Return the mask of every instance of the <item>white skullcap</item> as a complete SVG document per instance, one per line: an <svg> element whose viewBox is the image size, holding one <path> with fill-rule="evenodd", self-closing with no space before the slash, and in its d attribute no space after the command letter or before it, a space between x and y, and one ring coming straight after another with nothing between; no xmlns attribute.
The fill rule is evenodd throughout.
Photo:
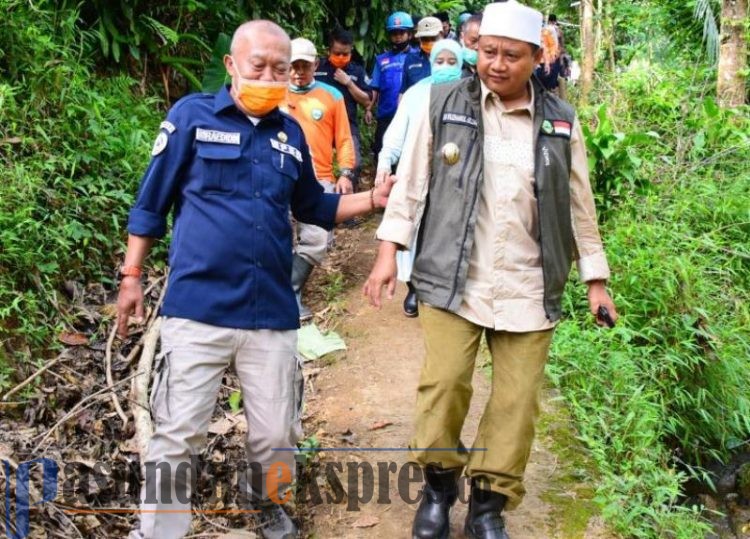
<svg viewBox="0 0 750 539"><path fill-rule="evenodd" d="M494 2L485 6L479 32L479 36L496 36L519 40L539 46L541 45L541 32L543 25L543 17L541 12L519 3L515 0L508 0L504 2Z"/></svg>

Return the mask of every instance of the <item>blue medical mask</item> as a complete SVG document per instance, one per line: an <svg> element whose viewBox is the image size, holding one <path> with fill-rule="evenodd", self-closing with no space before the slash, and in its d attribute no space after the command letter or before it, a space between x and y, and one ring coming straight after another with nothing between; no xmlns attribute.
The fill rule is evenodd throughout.
<svg viewBox="0 0 750 539"><path fill-rule="evenodd" d="M431 73L432 81L433 84L441 84L459 80L461 77L461 67L457 64L453 65L447 64L442 64L438 65L433 65Z"/></svg>
<svg viewBox="0 0 750 539"><path fill-rule="evenodd" d="M308 84L304 86L298 86L291 83L290 82L289 86L292 92L297 93L305 93L310 90L313 86L315 82L314 80Z"/></svg>
<svg viewBox="0 0 750 539"><path fill-rule="evenodd" d="M464 46L462 52L464 62L472 66L476 66L478 58L478 51L468 48Z"/></svg>

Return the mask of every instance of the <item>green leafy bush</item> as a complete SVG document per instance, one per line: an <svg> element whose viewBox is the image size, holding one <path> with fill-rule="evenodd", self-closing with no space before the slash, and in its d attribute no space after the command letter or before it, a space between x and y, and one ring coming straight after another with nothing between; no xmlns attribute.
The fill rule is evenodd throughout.
<svg viewBox="0 0 750 539"><path fill-rule="evenodd" d="M6 34L0 35L0 43L13 43L13 58L0 58L10 72L20 66L14 63L22 58L25 68L0 86L0 166L6 172L0 190L0 337L8 354L22 361L49 344L54 331L60 324L73 322L76 314L67 311L62 284L66 279L82 282L110 280L124 239L123 226L159 120L158 101L140 94L137 82L125 76L98 78L85 55L76 26L77 14L71 11L66 18L39 10L32 13L26 2L16 2L5 15L10 20L4 31L24 34L19 41Z"/></svg>
<svg viewBox="0 0 750 539"><path fill-rule="evenodd" d="M581 439L587 444L603 475L597 498L610 525L628 537L702 537L708 529L698 510L680 505L681 486L689 476L704 476L701 465L715 459L722 460L750 438L750 291L750 209L750 179L745 168L750 155L748 111L720 111L705 93L705 83L683 84L686 79L702 80L700 69L683 73L658 66L649 80L638 70L618 76L610 100L624 131L660 133L658 138L639 140L637 161L631 159L625 137L615 138L612 127L601 129L605 109L599 108L599 126L588 133L589 145L612 171L627 169L650 185L644 190L623 181L618 206L610 207L603 195L611 194L611 184L596 181L598 198L609 211L602 232L613 273L611 287L622 318L616 329L606 332L595 327L587 315L584 286L570 286L564 300L571 317L558 328L548 372L569 403ZM597 161L593 178L603 170ZM644 85L652 85L652 93L643 93ZM600 148L614 148L607 156Z"/></svg>

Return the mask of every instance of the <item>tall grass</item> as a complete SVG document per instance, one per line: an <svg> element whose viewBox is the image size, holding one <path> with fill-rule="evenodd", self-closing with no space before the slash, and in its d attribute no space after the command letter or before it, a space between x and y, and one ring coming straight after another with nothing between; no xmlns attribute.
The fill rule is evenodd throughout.
<svg viewBox="0 0 750 539"><path fill-rule="evenodd" d="M104 281L111 278L124 236L123 227L159 121L158 101L140 94L136 82L126 76L98 77L85 53L80 32L76 32L76 15L73 11L64 18L49 12L34 10L28 2L6 2L5 23L0 29L0 43L11 43L0 58L0 68L4 74L0 84L0 167L4 172L0 190L0 338L4 346L0 356L0 390L8 381L9 363L21 368L49 343L58 326L75 322L76 313L67 312L62 294L64 281Z"/></svg>
<svg viewBox="0 0 750 539"><path fill-rule="evenodd" d="M697 509L680 505L680 487L689 475L702 475L701 465L712 459L723 459L750 439L750 299L748 284L750 280L750 180L746 164L750 158L750 124L745 111L720 111L706 94L702 73L653 66L621 73L606 91L620 130L632 133L652 132L651 142L635 136L638 173L649 184L624 178L616 191L616 205L606 204L609 192L597 194L607 211L602 230L613 275L610 285L622 317L615 331L597 330L588 317L582 285L569 287L564 301L570 318L558 328L548 372L569 403L581 439L586 443L604 476L596 497L613 529L628 537L702 537L707 529Z"/></svg>

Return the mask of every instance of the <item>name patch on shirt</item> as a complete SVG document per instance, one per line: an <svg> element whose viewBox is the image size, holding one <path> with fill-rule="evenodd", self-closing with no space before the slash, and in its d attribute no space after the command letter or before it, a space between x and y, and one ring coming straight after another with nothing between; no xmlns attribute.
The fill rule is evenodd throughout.
<svg viewBox="0 0 750 539"><path fill-rule="evenodd" d="M408 69L414 69L421 68L423 64L421 63L416 63L408 66Z"/></svg>
<svg viewBox="0 0 750 539"><path fill-rule="evenodd" d="M196 129L195 140L197 141L213 143L227 144L240 145L240 133L234 132L227 132L198 128Z"/></svg>
<svg viewBox="0 0 750 539"><path fill-rule="evenodd" d="M473 117L462 114L450 112L445 112L442 117L442 121L444 124L449 123L468 126L476 128L478 124L477 120Z"/></svg>
<svg viewBox="0 0 750 539"><path fill-rule="evenodd" d="M300 150L288 144L283 143L278 140L274 139L270 139L271 144L273 148L281 152L286 154L291 155L296 158L300 162L302 162L302 155Z"/></svg>
<svg viewBox="0 0 750 539"><path fill-rule="evenodd" d="M571 123L564 120L544 120L541 126L542 133L549 136L554 136L569 139L571 138L572 127Z"/></svg>

